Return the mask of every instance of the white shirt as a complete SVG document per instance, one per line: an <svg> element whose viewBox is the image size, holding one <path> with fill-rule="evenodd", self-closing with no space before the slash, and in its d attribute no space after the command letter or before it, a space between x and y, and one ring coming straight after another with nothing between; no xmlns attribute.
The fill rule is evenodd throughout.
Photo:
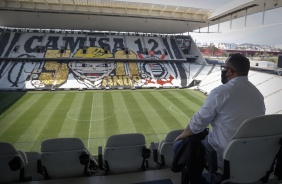
<svg viewBox="0 0 282 184"><path fill-rule="evenodd" d="M219 167L223 167L223 154L224 150L231 139L241 124L248 118L265 114L265 109L264 98L257 88L250 82L249 82L247 77L243 76L239 76L232 79L226 83L212 90L210 94L207 98L204 104L198 112L192 117L189 125L188 126L191 131L196 134L202 131L211 123L212 128L208 136L208 141L211 146L217 151L218 159L218 163Z"/></svg>

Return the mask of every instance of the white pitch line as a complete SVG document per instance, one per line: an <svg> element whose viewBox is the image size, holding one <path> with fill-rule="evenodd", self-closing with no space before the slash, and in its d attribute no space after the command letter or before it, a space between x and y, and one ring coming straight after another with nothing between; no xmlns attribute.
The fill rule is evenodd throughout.
<svg viewBox="0 0 282 184"><path fill-rule="evenodd" d="M90 136L92 124L91 121L92 123L93 112L92 114L93 110L94 98L94 93L93 95L92 102L91 111L90 124L89 129L88 140L88 144L87 148L89 151L89 148Z"/></svg>
<svg viewBox="0 0 282 184"><path fill-rule="evenodd" d="M187 117L189 117L187 115L182 112L183 111L178 112L172 109L173 105L174 106L179 110L176 106L172 104L171 106L170 104L169 110L175 113L183 115Z"/></svg>
<svg viewBox="0 0 282 184"><path fill-rule="evenodd" d="M101 119L96 118L95 120L90 120L93 121L102 121L110 118L114 116L115 114L114 109L112 108L100 106L94 106L93 105L92 109L93 111L93 107L95 108L96 107L96 108L100 107L103 108L112 109L113 111L113 113L109 116L105 118L99 118ZM82 109L84 107L79 107L75 108L71 110L70 109L67 113L67 117L75 121L90 121L88 120L82 120L71 117L71 115L70 115L72 111L74 111L78 109Z"/></svg>

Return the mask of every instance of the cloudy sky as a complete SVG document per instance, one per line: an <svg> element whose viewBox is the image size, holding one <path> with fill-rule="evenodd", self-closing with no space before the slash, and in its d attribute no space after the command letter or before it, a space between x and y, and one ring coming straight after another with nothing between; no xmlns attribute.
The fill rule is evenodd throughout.
<svg viewBox="0 0 282 184"><path fill-rule="evenodd" d="M271 10L265 12L265 19L263 25L263 14L261 13L254 14L247 17L247 25L245 28L245 18L240 18L232 21L232 26L230 30L230 22L221 23L219 27L221 33L211 33L207 34L203 33L190 33L196 42L214 42L237 43L252 43L256 44L277 45L282 45L282 21L281 17L282 13L282 8L279 8ZM218 32L218 25L209 27L209 31L214 32ZM207 32L207 27L205 30L204 28L200 30L203 32Z"/></svg>

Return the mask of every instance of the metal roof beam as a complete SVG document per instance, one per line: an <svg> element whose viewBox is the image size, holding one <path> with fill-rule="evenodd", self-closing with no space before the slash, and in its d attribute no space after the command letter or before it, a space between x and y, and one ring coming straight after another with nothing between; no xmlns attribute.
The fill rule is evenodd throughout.
<svg viewBox="0 0 282 184"><path fill-rule="evenodd" d="M160 17L161 16L167 7L167 4L160 13Z"/></svg>
<svg viewBox="0 0 282 184"><path fill-rule="evenodd" d="M139 11L142 5L142 4L141 2L138 8L137 13L138 15L139 13Z"/></svg>
<svg viewBox="0 0 282 184"><path fill-rule="evenodd" d="M196 14L199 15L202 10L201 8Z"/></svg>
<svg viewBox="0 0 282 184"><path fill-rule="evenodd" d="M61 8L62 11L63 9L63 8L61 0L58 0Z"/></svg>
<svg viewBox="0 0 282 184"><path fill-rule="evenodd" d="M149 15L150 15L155 5L152 5L151 9L150 7Z"/></svg>
<svg viewBox="0 0 282 184"><path fill-rule="evenodd" d="M127 14L128 6L129 3L127 1L125 8L126 8L125 13L126 14Z"/></svg>
<svg viewBox="0 0 282 184"><path fill-rule="evenodd" d="M3 2L2 0L0 5L6 7L6 0L3 0Z"/></svg>
<svg viewBox="0 0 282 184"><path fill-rule="evenodd" d="M45 0L44 2L48 10L49 8L50 10L50 7L47 1Z"/></svg>
<svg viewBox="0 0 282 184"><path fill-rule="evenodd" d="M171 16L173 16L179 8L178 6L172 13Z"/></svg>
<svg viewBox="0 0 282 184"><path fill-rule="evenodd" d="M75 10L76 12L76 7L75 0L73 0L74 11Z"/></svg>
<svg viewBox="0 0 282 184"><path fill-rule="evenodd" d="M188 10L189 12L191 8L189 8L185 11L186 12L182 14L182 18L183 17L188 13Z"/></svg>
<svg viewBox="0 0 282 184"><path fill-rule="evenodd" d="M19 8L23 8L21 6L21 4L19 0L16 0L17 5L18 3Z"/></svg>
<svg viewBox="0 0 282 184"><path fill-rule="evenodd" d="M34 10L36 7L33 0L29 0L29 1L31 4Z"/></svg>

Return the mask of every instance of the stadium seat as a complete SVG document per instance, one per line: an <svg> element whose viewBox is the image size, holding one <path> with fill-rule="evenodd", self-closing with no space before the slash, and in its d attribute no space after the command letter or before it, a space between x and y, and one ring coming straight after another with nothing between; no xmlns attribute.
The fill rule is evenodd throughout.
<svg viewBox="0 0 282 184"><path fill-rule="evenodd" d="M17 151L10 143L2 142L0 142L0 183L8 183L24 181L30 181L32 177L27 177L26 172L26 170L28 162L26 158L25 153L21 151Z"/></svg>
<svg viewBox="0 0 282 184"><path fill-rule="evenodd" d="M146 148L146 144L144 135L139 133L133 133L129 134L125 134L113 135L109 137L106 143L104 150L104 156L105 174L117 174L135 172L146 170L146 161L150 156L150 150Z"/></svg>
<svg viewBox="0 0 282 184"><path fill-rule="evenodd" d="M182 133L184 129L180 129L178 130L174 130L169 132L166 136L164 140L157 144L155 143L151 143L151 148L155 153L154 154L154 163L155 161L158 165L158 168L169 167L171 166L173 159L173 154L174 156L173 149L174 141L178 135L179 136ZM154 151L156 149L153 147L157 147L157 151L158 152Z"/></svg>
<svg viewBox="0 0 282 184"><path fill-rule="evenodd" d="M261 181L267 183L270 173L273 172L273 167L276 155L282 143L282 114L276 114L274 115L267 115L250 118L241 125L225 149L223 154L224 168L217 169L216 153L206 141L203 141L206 151L206 158L207 168L210 173L203 174L209 183L215 184L228 182L233 183L249 183ZM218 171L222 169L222 173Z"/></svg>
<svg viewBox="0 0 282 184"><path fill-rule="evenodd" d="M41 147L41 153L38 162L38 172L44 175L44 179L53 179L62 178L79 177L94 174L94 172L97 172L97 164L88 151L81 140L77 138L56 138L54 139L49 139L42 142Z"/></svg>

